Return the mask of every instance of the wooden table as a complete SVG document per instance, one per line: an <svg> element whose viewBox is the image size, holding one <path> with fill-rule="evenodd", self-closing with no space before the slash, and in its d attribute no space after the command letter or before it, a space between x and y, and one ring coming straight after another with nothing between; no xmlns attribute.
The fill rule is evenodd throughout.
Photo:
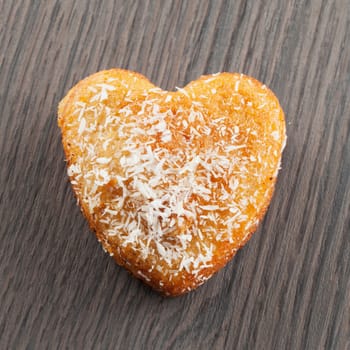
<svg viewBox="0 0 350 350"><path fill-rule="evenodd" d="M0 349L311 349L350 349L350 7L349 0L273 1L116 1L0 0L0 223ZM103 252L76 205L67 176L56 117L57 104L71 86L89 74L109 67L122 67L140 72L166 90L182 86L203 74L221 71L234 71L246 73L266 83L278 96L287 116L288 142L275 194L267 215L248 245L240 251L231 263L195 292L175 299L163 298L132 277Z"/></svg>

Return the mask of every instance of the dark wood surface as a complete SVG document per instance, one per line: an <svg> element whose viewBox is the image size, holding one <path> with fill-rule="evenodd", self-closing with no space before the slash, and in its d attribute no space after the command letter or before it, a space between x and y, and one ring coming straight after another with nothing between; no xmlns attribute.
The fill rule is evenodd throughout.
<svg viewBox="0 0 350 350"><path fill-rule="evenodd" d="M0 349L350 349L350 10L349 0L272 1L116 1L0 0L0 334ZM181 86L203 74L224 71L243 72L265 82L278 96L287 116L288 142L275 194L267 215L248 245L238 253L235 259L197 291L175 299L163 298L130 276L103 252L76 205L67 177L56 115L57 104L71 86L88 74L110 67L122 67L140 72L166 90Z"/></svg>

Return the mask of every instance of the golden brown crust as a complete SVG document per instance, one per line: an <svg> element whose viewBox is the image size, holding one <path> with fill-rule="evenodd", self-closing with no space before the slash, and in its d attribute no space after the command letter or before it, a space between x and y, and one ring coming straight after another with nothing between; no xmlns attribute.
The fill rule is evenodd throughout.
<svg viewBox="0 0 350 350"><path fill-rule="evenodd" d="M70 90L59 106L58 123L62 131L62 140L73 189L84 214L98 239L119 265L123 266L135 276L163 294L173 296L182 294L197 287L226 264L249 239L266 212L272 196L285 140L284 115L277 99L271 91L254 79L240 74L224 73L202 77L176 92L166 92L157 88L140 74L120 69L114 69L94 74L83 80ZM163 205L171 201L171 209ZM148 122L148 118L156 118L153 123ZM137 148L129 142L136 140ZM213 175L203 176L205 170ZM163 160L159 160L158 154L163 154ZM182 151L186 158L178 156ZM175 228L167 234L171 225ZM146 167L151 160L152 166Z"/></svg>

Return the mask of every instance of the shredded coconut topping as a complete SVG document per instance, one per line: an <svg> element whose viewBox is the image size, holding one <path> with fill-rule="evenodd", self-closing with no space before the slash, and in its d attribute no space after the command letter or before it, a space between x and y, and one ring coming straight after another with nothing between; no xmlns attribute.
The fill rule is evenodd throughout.
<svg viewBox="0 0 350 350"><path fill-rule="evenodd" d="M156 259L153 267L165 273L183 270L199 276L202 270L212 265L212 258L216 251L215 242L235 243L235 232L245 231L248 235L250 228L258 224L254 218L271 192L259 193L258 185L265 183L269 174L275 175L276 164L271 164L267 160L275 150L267 139L279 140L281 130L248 121L249 115L241 115L243 110L256 105L256 109L264 109L264 95L259 106L256 101L246 101L239 93L242 83L237 79L233 85L233 100L226 100L226 106L209 114L207 101L209 95L214 99L219 90L214 75L207 80L209 93L192 101L194 94L190 89L178 89L178 93L167 93L157 88L141 93L129 91L119 107L115 108L106 102L110 93L117 90L112 81L90 87L91 95L89 102L76 101L74 114L77 118L73 123L80 137L72 141L82 154L67 168L75 190L79 191L90 214L99 216L100 225L106 234L117 238L121 249L130 247L144 259L155 255L168 266L168 272L163 270ZM259 143L266 144L265 150ZM203 281L209 277L202 276Z"/></svg>

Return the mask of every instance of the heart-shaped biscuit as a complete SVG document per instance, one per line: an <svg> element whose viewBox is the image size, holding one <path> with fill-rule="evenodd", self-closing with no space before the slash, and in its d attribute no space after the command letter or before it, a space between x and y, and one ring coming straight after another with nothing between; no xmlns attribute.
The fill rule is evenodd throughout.
<svg viewBox="0 0 350 350"><path fill-rule="evenodd" d="M140 74L120 69L113 69L94 74L73 87L59 105L58 119L68 166L68 173L75 193L82 210L103 246L117 262L146 283L166 295L178 295L196 288L227 263L247 241L264 215L272 195L286 138L283 112L276 97L267 87L254 79L241 74L222 73L204 76L175 92L167 92L155 86Z"/></svg>

